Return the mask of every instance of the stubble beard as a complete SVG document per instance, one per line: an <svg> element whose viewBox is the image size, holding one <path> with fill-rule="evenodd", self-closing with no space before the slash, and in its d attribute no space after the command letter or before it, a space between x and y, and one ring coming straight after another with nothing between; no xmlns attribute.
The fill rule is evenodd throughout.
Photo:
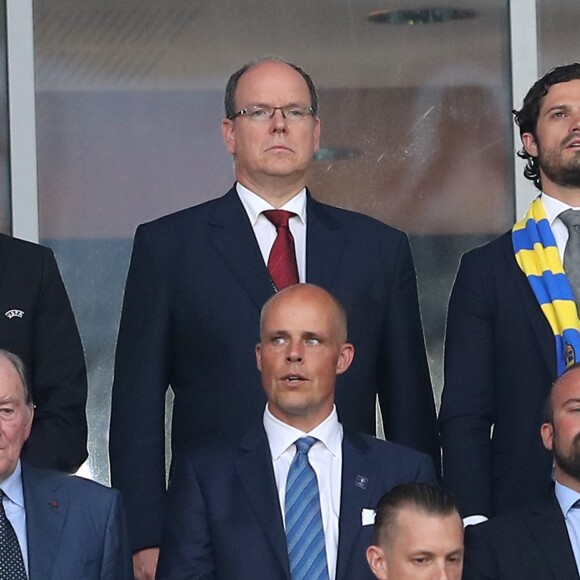
<svg viewBox="0 0 580 580"><path fill-rule="evenodd" d="M580 149L568 160L563 157L565 145L561 144L559 150L543 150L539 147L538 165L547 178L557 185L567 188L580 188Z"/></svg>
<svg viewBox="0 0 580 580"><path fill-rule="evenodd" d="M580 482L580 434L575 436L571 443L569 452L565 453L559 449L557 432L554 430L553 443L553 454L556 463L562 471L579 482Z"/></svg>

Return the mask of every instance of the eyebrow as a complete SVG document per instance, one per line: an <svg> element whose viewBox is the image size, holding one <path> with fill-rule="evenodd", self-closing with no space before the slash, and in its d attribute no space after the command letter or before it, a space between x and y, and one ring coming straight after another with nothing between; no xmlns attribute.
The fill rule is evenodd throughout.
<svg viewBox="0 0 580 580"><path fill-rule="evenodd" d="M576 107L574 105L563 103L559 103L561 104L556 104L548 108L545 112L545 114L549 114L549 113L560 110L564 111L568 111Z"/></svg>

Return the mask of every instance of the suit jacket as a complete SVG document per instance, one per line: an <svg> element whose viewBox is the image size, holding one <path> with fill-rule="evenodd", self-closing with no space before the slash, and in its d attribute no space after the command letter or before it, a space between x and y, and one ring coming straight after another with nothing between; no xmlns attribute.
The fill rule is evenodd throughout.
<svg viewBox="0 0 580 580"><path fill-rule="evenodd" d="M23 458L37 466L68 471L75 471L87 457L87 427L85 410L87 394L87 379L83 349L71 306L52 251L47 248L0 234L0 348L13 352L22 359L29 373L31 389L36 408L31 435L23 450Z"/></svg>
<svg viewBox="0 0 580 580"><path fill-rule="evenodd" d="M118 492L88 480L54 471L35 468L22 462L22 474L27 532L29 573L30 580L133 580L132 560L128 542L123 510L120 496Z"/></svg>
<svg viewBox="0 0 580 580"><path fill-rule="evenodd" d="M198 451L185 454L175 467L168 495L168 507L157 576L161 580L195 579L200 580L254 580L261 577L270 580L290 580L286 540L268 441L263 426L248 430L240 444L217 444ZM343 441L343 468L339 525L337 580L374 579L366 560L366 549L373 541L373 525L361 526L362 508L374 509L382 495L398 484L414 481L437 482L430 457L392 443L353 433L345 435Z"/></svg>
<svg viewBox="0 0 580 580"><path fill-rule="evenodd" d="M117 347L110 436L112 482L123 493L134 550L159 544L165 491L164 402L168 383L175 394L172 429L172 447L174 453L205 438L223 434L241 434L253 422L260 421L266 401L256 366L254 348L259 339L259 312L274 290L250 223L234 188L223 197L138 227L127 282ZM418 305L415 273L407 236L371 218L318 203L308 195L307 220L306 279L327 289L345 304L349 319L349 339L358 349L353 364L337 383L336 400L340 421L352 430L375 433L375 398L379 395L387 438L430 453L438 462L439 451L433 402Z"/></svg>
<svg viewBox="0 0 580 580"><path fill-rule="evenodd" d="M482 514L489 517L529 503L547 491L551 484L551 453L544 449L540 435L544 404L556 375L556 362L554 337L525 276L515 261L510 231L499 238L466 254L461 261L449 304L445 350L445 379L440 416L440 424L443 448L444 484L457 495L463 515ZM493 434L490 438L490 429L493 424Z"/></svg>
<svg viewBox="0 0 580 580"><path fill-rule="evenodd" d="M465 554L463 580L580 580L563 515L554 493L550 492L534 505L500 516L482 524L465 527Z"/></svg>

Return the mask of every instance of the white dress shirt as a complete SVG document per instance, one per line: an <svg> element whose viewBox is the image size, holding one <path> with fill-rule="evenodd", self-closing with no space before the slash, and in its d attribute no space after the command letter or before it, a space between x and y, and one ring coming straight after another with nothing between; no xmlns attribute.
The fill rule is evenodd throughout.
<svg viewBox="0 0 580 580"><path fill-rule="evenodd" d="M294 443L298 439L307 435L314 437L318 440L309 451L308 458L317 476L319 488L322 519L324 531L327 560L330 580L334 580L336 576L342 470L342 449L343 429L337 418L335 407L329 417L307 434L279 420L271 414L266 405L263 422L269 443L282 516L285 521L285 496L288 473L296 451Z"/></svg>
<svg viewBox="0 0 580 580"><path fill-rule="evenodd" d="M263 215L263 211L275 209L272 205L262 198L237 182L236 190L249 219L266 265L277 234L275 226ZM300 282L306 282L306 190L302 188L300 192L279 209L293 212L297 215L290 218L289 225L294 241L298 273Z"/></svg>
<svg viewBox="0 0 580 580"><path fill-rule="evenodd" d="M4 509L7 517L15 531L21 550L27 575L29 574L28 565L28 558L25 511L22 481L22 473L20 461L18 461L16 468L12 474L7 479L0 483L0 487L5 495L3 502Z"/></svg>
<svg viewBox="0 0 580 580"><path fill-rule="evenodd" d="M580 493L577 492L557 482L555 484L555 494L563 514L570 541L573 551L577 568L580 575L580 507L576 508L573 507L576 502L580 501Z"/></svg>
<svg viewBox="0 0 580 580"><path fill-rule="evenodd" d="M561 201L542 193L541 199L554 237L557 245L561 261L563 262L564 252L569 236L568 229L559 217L562 212L571 209L580 209L580 208L571 206Z"/></svg>

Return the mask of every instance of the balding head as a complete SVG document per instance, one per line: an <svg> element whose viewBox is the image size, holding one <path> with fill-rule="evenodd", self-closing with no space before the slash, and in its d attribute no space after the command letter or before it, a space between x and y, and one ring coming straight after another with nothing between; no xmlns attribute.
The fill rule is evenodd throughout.
<svg viewBox="0 0 580 580"><path fill-rule="evenodd" d="M346 371L352 362L354 347L346 342L346 316L343 308L334 297L322 288L309 284L299 284L287 288L272 297L263 307L261 317L261 342L256 346L257 365L262 374L262 383L268 397L269 411L280 420L304 431L308 432L329 416L333 407L336 376Z"/></svg>

